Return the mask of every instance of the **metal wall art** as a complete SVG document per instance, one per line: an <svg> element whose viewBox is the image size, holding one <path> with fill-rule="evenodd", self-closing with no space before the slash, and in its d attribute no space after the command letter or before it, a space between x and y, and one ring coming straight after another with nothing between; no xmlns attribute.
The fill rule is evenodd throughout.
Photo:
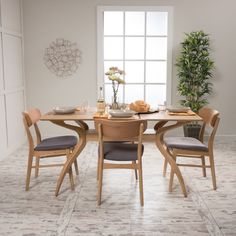
<svg viewBox="0 0 236 236"><path fill-rule="evenodd" d="M79 66L80 60L80 52L78 48L76 43L73 43L68 40L62 39L56 39L56 41L51 43L48 48L45 49L44 60L44 62L47 68L53 73L57 76L61 78L67 78L73 75L77 70Z"/></svg>

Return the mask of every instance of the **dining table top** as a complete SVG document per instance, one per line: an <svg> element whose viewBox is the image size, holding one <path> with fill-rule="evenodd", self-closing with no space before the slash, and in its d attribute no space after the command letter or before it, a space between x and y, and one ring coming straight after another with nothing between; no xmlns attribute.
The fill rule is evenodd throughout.
<svg viewBox="0 0 236 236"><path fill-rule="evenodd" d="M171 113L167 111L161 111L152 113L142 114L137 114L130 118L114 118L109 115L101 115L101 118L96 112L96 108L90 108L86 111L80 111L76 110L75 112L68 114L56 114L52 111L50 111L45 114L41 116L41 120L44 121L56 121L60 120L67 121L77 120L90 121L94 120L95 118L116 119L141 119L149 121L201 121L202 119L201 117L191 111L190 113Z"/></svg>

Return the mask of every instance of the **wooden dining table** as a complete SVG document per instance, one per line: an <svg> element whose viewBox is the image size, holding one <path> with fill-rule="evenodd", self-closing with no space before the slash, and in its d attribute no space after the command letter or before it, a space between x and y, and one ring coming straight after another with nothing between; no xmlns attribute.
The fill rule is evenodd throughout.
<svg viewBox="0 0 236 236"><path fill-rule="evenodd" d="M56 114L51 111L41 116L41 121L49 121L55 124L71 130L77 133L79 140L76 146L70 156L65 163L58 178L57 183L55 195L57 196L65 176L69 169L80 154L83 150L86 145L87 140L87 136L90 131L87 121L92 121L97 118L108 119L111 117L107 116L103 116L99 117L96 113L96 109L91 108L86 111L76 111L71 114ZM128 119L141 119L146 120L149 122L155 123L154 128L156 134L155 138L155 142L157 147L169 164L176 175L178 179L184 196L187 197L187 193L186 188L183 177L179 168L176 163L170 155L167 150L164 144L164 135L169 131L178 127L182 126L187 123L194 121L200 121L203 119L193 112L184 114L178 113L170 113L166 111L157 112L148 114L138 114ZM71 120L75 122L75 124L71 124ZM121 119L127 119L125 118L118 118Z"/></svg>

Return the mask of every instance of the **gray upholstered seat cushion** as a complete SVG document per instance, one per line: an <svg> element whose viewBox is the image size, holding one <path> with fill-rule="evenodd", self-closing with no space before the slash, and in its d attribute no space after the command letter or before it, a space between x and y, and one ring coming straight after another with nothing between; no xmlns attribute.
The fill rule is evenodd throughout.
<svg viewBox="0 0 236 236"><path fill-rule="evenodd" d="M167 137L163 139L167 147L173 149L173 148L189 150L196 150L207 151L208 149L208 147L197 139L190 137Z"/></svg>
<svg viewBox="0 0 236 236"><path fill-rule="evenodd" d="M72 136L66 135L68 136L61 136L49 138L42 140L35 148L36 151L43 151L54 150L58 150L70 148L74 147L77 143L77 138L76 136Z"/></svg>
<svg viewBox="0 0 236 236"><path fill-rule="evenodd" d="M117 142L104 142L104 159L116 161L134 161L138 159L137 150L138 144L123 143ZM142 153L143 155L144 148L143 144L142 147Z"/></svg>

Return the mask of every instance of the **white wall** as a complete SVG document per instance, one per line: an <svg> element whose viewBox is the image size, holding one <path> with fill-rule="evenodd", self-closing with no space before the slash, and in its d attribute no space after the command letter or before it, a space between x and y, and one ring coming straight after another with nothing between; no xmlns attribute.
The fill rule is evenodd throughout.
<svg viewBox="0 0 236 236"><path fill-rule="evenodd" d="M21 145L25 138L23 129L21 112L24 110L25 97L25 93L23 73L23 45L21 11L21 0L0 0L1 17L0 38L0 160Z"/></svg>
<svg viewBox="0 0 236 236"><path fill-rule="evenodd" d="M219 110L221 114L221 123L218 134L236 135L236 112L232 112L236 107L234 99L236 99L235 91L236 83L235 77L236 71L236 49L235 45L236 39L235 11L236 7L236 0L200 0L196 1L192 0L128 0L124 1L112 0L45 0L23 0L24 24L25 62L27 101L28 107L33 106L39 107L44 113L56 105L79 105L83 99L87 99L91 105L95 105L97 96L96 91L97 78L96 77L96 6L101 5L168 5L174 7L173 62L173 70L172 103L177 105L179 97L177 96L176 87L177 83L174 62L179 49L180 43L184 37L184 32L189 32L201 29L210 34L211 44L213 51L212 55L216 65L214 84L214 92L209 99L211 106ZM48 47L49 43L60 37L70 40L77 43L82 53L82 61L79 70L72 78L64 80L58 79L44 66L43 61L44 48ZM49 129L44 123L44 130L48 132L55 132L51 125Z"/></svg>

